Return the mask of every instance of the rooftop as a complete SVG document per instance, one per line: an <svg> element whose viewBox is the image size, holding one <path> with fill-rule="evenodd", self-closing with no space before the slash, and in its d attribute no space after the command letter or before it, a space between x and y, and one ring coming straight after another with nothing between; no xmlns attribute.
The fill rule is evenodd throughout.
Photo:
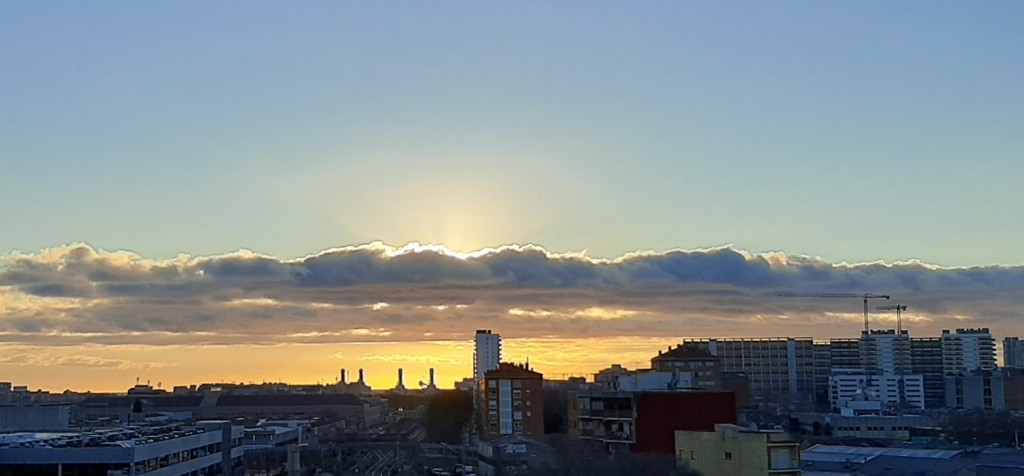
<svg viewBox="0 0 1024 476"><path fill-rule="evenodd" d="M542 379L543 375L530 369L528 364L517 364L502 362L497 369L489 371L485 374L485 378L517 378L521 379L525 378L536 379Z"/></svg>
<svg viewBox="0 0 1024 476"><path fill-rule="evenodd" d="M719 357L713 355L708 351L693 345L680 344L673 348L671 346L666 352L659 351L658 356L651 359L653 360L719 360Z"/></svg>

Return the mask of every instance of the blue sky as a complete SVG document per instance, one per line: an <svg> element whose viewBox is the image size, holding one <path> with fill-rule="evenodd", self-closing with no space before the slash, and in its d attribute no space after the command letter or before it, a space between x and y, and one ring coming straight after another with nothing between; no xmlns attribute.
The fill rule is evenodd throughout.
<svg viewBox="0 0 1024 476"><path fill-rule="evenodd" d="M509 360L529 358L545 373L592 372L613 363L644 362L654 350L684 337L774 336L851 337L862 327L858 300L779 299L780 291L892 293L892 304L908 305L904 326L915 336L936 336L946 328L990 326L995 336L1024 335L1022 322L1024 125L1024 4L1017 2L159 2L0 2L0 342L0 374L35 387L122 390L141 377L170 384L243 380L334 381L339 367L367 368L374 386L392 384L395 366L420 376L437 366L444 382L469 374L471 330L490 327L506 337ZM416 241L462 251L512 245L471 255L405 244ZM873 328L891 328L894 316L873 310Z"/></svg>
<svg viewBox="0 0 1024 476"><path fill-rule="evenodd" d="M139 2L7 2L0 7L0 254L82 241L103 249L128 249L150 258L216 254L245 247L286 259L332 247L380 240L397 246L410 241L442 243L460 251L512 243L535 243L556 251L585 250L592 256L613 257L638 249L693 249L727 244L754 252L775 250L821 257L830 262L917 259L946 266L1022 265L1024 149L1024 6L1017 2L729 2L559 2L403 2L399 3Z"/></svg>

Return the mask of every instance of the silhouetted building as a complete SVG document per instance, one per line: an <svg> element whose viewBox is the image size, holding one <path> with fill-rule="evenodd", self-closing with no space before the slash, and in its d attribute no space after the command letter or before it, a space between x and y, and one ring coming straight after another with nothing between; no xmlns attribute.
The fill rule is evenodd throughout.
<svg viewBox="0 0 1024 476"><path fill-rule="evenodd" d="M1021 341L1019 337L1006 337L1003 341L1003 366L1009 368L1024 368L1024 342Z"/></svg>
<svg viewBox="0 0 1024 476"><path fill-rule="evenodd" d="M826 342L813 344L814 387L815 391L815 400L819 408L829 403L829 379L832 367L832 354L831 345Z"/></svg>
<svg viewBox="0 0 1024 476"><path fill-rule="evenodd" d="M697 345L683 344L670 348L664 352L659 350L658 355L651 359L651 369L658 372L690 373L692 385L696 388L711 390L719 390L721 386L721 374L722 370L721 359Z"/></svg>
<svg viewBox="0 0 1024 476"><path fill-rule="evenodd" d="M942 342L940 338L933 337L929 338L910 338L911 358L911 373L923 376L925 408L932 409L942 408L946 405L945 390L945 375L944 371Z"/></svg>

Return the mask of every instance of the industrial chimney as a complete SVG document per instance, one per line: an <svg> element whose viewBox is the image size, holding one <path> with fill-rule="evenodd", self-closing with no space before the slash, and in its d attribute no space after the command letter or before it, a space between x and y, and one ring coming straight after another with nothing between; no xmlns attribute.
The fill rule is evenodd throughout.
<svg viewBox="0 0 1024 476"><path fill-rule="evenodd" d="M340 376L340 383L344 385L348 385L348 377L347 370L345 369L341 369Z"/></svg>
<svg viewBox="0 0 1024 476"><path fill-rule="evenodd" d="M402 391L406 389L404 385L404 371L401 367L398 370L398 381L395 390Z"/></svg>
<svg viewBox="0 0 1024 476"><path fill-rule="evenodd" d="M364 376L364 371L363 369L359 369L358 374L359 374L359 378L358 383L365 383Z"/></svg>

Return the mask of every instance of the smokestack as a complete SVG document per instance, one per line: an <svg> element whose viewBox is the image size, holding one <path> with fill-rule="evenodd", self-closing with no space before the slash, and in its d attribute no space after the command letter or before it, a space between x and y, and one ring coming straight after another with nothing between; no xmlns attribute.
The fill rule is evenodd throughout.
<svg viewBox="0 0 1024 476"><path fill-rule="evenodd" d="M398 368L398 381L397 386L399 387L403 387L403 373L404 373L402 368Z"/></svg>
<svg viewBox="0 0 1024 476"><path fill-rule="evenodd" d="M429 386L431 387L435 387L435 369L430 367L429 372Z"/></svg>
<svg viewBox="0 0 1024 476"><path fill-rule="evenodd" d="M364 371L363 369L359 369L358 372L359 378L358 383L365 383L364 376Z"/></svg>

